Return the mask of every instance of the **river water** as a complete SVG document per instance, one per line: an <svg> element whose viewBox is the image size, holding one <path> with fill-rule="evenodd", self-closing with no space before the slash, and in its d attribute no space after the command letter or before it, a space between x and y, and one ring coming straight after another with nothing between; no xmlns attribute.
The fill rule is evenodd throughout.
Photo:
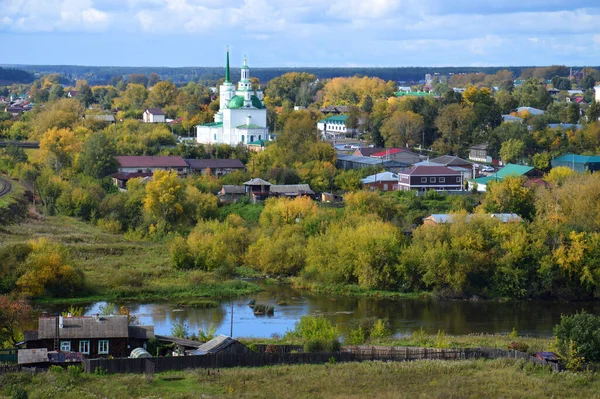
<svg viewBox="0 0 600 399"><path fill-rule="evenodd" d="M440 330L453 335L476 333L508 333L515 327L520 335L541 336L551 336L553 326L560 321L561 314L572 314L582 309L600 316L600 303L577 303L538 301L457 301L426 299L405 299L399 300L329 296L294 290L288 285L264 285L265 291L250 297L221 302L217 308L201 309L180 307L167 303L116 303L128 307L132 313L138 316L142 324L153 324L157 335L170 335L173 324L182 322L189 326L190 333L195 333L200 328L207 329L214 323L218 333L230 335L231 315L233 308L233 337L270 337L283 334L292 329L302 315L321 315L333 321L343 333L352 319L373 316L388 319L393 333L398 336L409 334L421 328L431 334ZM255 299L257 304L271 305L276 308L273 316L255 316L248 305L249 299ZM84 307L87 315L97 314L106 302L98 302ZM45 309L50 312L64 311L64 308ZM284 306L276 305L283 298L288 304Z"/></svg>

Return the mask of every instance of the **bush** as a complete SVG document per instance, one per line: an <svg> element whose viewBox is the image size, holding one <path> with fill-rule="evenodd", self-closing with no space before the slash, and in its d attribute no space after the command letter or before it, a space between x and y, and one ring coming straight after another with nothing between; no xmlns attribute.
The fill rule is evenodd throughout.
<svg viewBox="0 0 600 399"><path fill-rule="evenodd" d="M336 339L340 336L338 329L327 319L323 317L308 316L304 316L296 323L294 331L287 333L293 337L298 337L307 341L319 339L326 341Z"/></svg>
<svg viewBox="0 0 600 399"><path fill-rule="evenodd" d="M511 342L508 347L508 349L513 350L515 350L521 352L527 352L529 348L529 346L527 343L519 341L515 342Z"/></svg>
<svg viewBox="0 0 600 399"><path fill-rule="evenodd" d="M280 348L276 345L271 344L267 346L265 350L265 353L280 353Z"/></svg>
<svg viewBox="0 0 600 399"><path fill-rule="evenodd" d="M341 346L339 341L337 338L328 340L320 338L311 339L306 341L304 345L304 352L308 353L323 352L339 352Z"/></svg>
<svg viewBox="0 0 600 399"><path fill-rule="evenodd" d="M111 234L118 234L122 232L122 228L121 224L118 220L114 220L102 218L97 221L97 225L101 230Z"/></svg>
<svg viewBox="0 0 600 399"><path fill-rule="evenodd" d="M364 343L365 341L365 337L364 330L361 328L363 327L360 327L356 328L350 329L346 337L345 342L349 345L360 345Z"/></svg>
<svg viewBox="0 0 600 399"><path fill-rule="evenodd" d="M557 339L558 347L561 354L568 358L569 347L575 345L578 351L578 356L584 357L586 361L596 362L600 361L600 317L582 311L572 316L561 316L561 322L554 327L554 333Z"/></svg>
<svg viewBox="0 0 600 399"><path fill-rule="evenodd" d="M28 395L26 390L20 386L14 386L12 389L12 393L11 398L14 399L28 399Z"/></svg>

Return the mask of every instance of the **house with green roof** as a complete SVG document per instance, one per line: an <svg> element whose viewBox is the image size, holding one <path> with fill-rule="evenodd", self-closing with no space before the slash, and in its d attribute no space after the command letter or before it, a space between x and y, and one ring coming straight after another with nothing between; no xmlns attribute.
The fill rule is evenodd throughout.
<svg viewBox="0 0 600 399"><path fill-rule="evenodd" d="M267 126L266 110L261 89L254 90L250 77L250 71L245 58L241 71L241 77L237 86L230 81L229 50L227 50L226 59L225 81L219 88L220 107L214 118L214 122L203 124L196 126L197 136L197 142L205 144L226 144L234 146L240 144L247 145L252 142L259 141L268 141L272 138L269 134Z"/></svg>
<svg viewBox="0 0 600 399"><path fill-rule="evenodd" d="M541 177L544 173L533 167L524 165L508 164L507 165L495 173L489 175L476 178L468 181L468 189L472 190L475 186L479 192L486 192L488 184L501 181L508 177L516 177L523 176L530 179Z"/></svg>
<svg viewBox="0 0 600 399"><path fill-rule="evenodd" d="M433 97L436 96L432 93L421 91L423 92L407 91L399 91L395 93L396 98L397 97Z"/></svg>
<svg viewBox="0 0 600 399"><path fill-rule="evenodd" d="M321 120L317 122L317 127L319 131L324 138L329 138L342 137L348 134L352 134L356 133L356 129L347 127L346 122L347 124L348 115L333 115Z"/></svg>
<svg viewBox="0 0 600 399"><path fill-rule="evenodd" d="M579 173L600 171L600 155L586 156L582 155L570 154L565 154L552 160L551 163L552 168L560 166L565 166Z"/></svg>

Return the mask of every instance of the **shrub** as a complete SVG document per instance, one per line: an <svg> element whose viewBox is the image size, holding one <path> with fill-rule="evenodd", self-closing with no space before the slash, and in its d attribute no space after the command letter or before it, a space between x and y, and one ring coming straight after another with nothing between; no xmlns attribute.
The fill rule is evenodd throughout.
<svg viewBox="0 0 600 399"><path fill-rule="evenodd" d="M554 327L554 333L557 338L558 348L561 354L568 354L570 347L574 345L578 350L577 355L586 359L587 361L596 362L600 361L600 317L582 311L572 316L561 316L561 322Z"/></svg>
<svg viewBox="0 0 600 399"><path fill-rule="evenodd" d="M337 327L333 326L331 322L323 317L308 316L304 316L296 323L294 331L287 333L293 337L300 337L307 341L317 339L329 340L336 339L340 336Z"/></svg>
<svg viewBox="0 0 600 399"><path fill-rule="evenodd" d="M320 339L310 339L305 342L304 347L304 352L309 353L319 352L323 352L324 350L324 340Z"/></svg>
<svg viewBox="0 0 600 399"><path fill-rule="evenodd" d="M122 228L121 224L118 220L114 220L102 218L97 221L97 223L98 227L103 231L104 231L111 234L118 234L122 232Z"/></svg>
<svg viewBox="0 0 600 399"><path fill-rule="evenodd" d="M265 353L280 353L280 348L276 345L271 344L267 346L265 350Z"/></svg>
<svg viewBox="0 0 600 399"><path fill-rule="evenodd" d="M12 391L11 398L14 399L28 399L28 395L26 390L20 386L14 386L11 391Z"/></svg>
<svg viewBox="0 0 600 399"><path fill-rule="evenodd" d="M79 379L83 372L82 367L78 365L67 366L67 374L75 381Z"/></svg>
<svg viewBox="0 0 600 399"><path fill-rule="evenodd" d="M529 350L529 346L527 343L520 341L515 341L517 342L512 342L508 345L508 349L513 350L515 350L521 352L527 352L528 348Z"/></svg>
<svg viewBox="0 0 600 399"><path fill-rule="evenodd" d="M370 337L374 339L383 338L387 337L391 334L387 320L382 319L378 319L373 326L370 333Z"/></svg>
<svg viewBox="0 0 600 399"><path fill-rule="evenodd" d="M365 341L365 337L364 330L361 328L363 327L360 327L356 328L350 329L347 335L345 340L348 345L360 345L364 343Z"/></svg>
<svg viewBox="0 0 600 399"><path fill-rule="evenodd" d="M434 347L439 348L448 348L449 344L447 340L446 335L443 331L440 330L439 329L434 342Z"/></svg>

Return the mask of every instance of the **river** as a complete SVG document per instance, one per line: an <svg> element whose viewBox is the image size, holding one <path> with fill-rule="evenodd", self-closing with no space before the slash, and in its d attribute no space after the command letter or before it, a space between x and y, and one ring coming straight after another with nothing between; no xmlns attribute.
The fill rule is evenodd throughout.
<svg viewBox="0 0 600 399"><path fill-rule="evenodd" d="M200 328L207 329L214 323L218 333L229 335L231 327L231 313L233 307L233 337L270 337L283 334L292 329L302 315L321 315L333 321L343 333L352 319L373 316L388 319L393 333L398 336L409 334L421 328L431 334L440 330L453 335L476 333L508 333L515 327L520 335L541 336L551 336L553 326L560 321L561 314L572 314L582 309L600 316L600 303L588 303L533 301L456 301L429 299L406 299L398 300L356 297L339 297L294 290L288 285L264 285L264 291L251 297L219 302L219 307L206 309L179 307L169 303L116 303L128 307L133 314L139 317L141 324L155 325L155 334L170 335L173 324L182 322L189 326L190 333L195 333ZM249 299L255 299L257 304L271 305L276 308L273 316L255 316L248 305ZM85 307L85 314L96 315L105 302L96 302ZM66 307L41 309L53 314L64 311ZM283 298L288 304L282 307L277 304Z"/></svg>

